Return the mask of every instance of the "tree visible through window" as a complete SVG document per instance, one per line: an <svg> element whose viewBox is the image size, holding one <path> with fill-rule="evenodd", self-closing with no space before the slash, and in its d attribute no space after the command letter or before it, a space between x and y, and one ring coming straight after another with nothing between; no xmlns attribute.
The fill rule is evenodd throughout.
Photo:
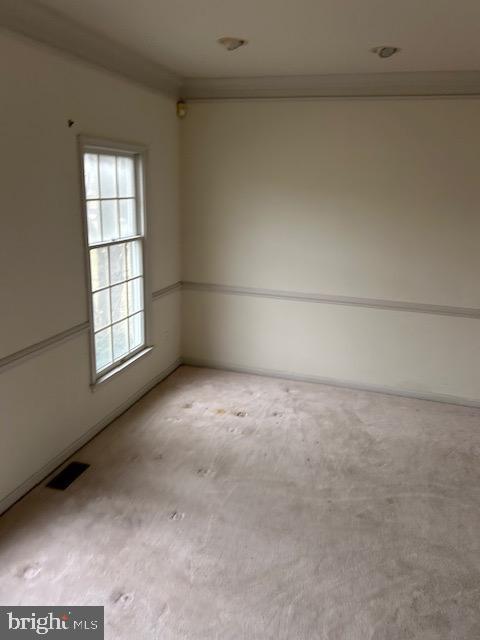
<svg viewBox="0 0 480 640"><path fill-rule="evenodd" d="M144 272L143 264L144 242L142 172L141 159L138 154L120 150L103 150L97 147L84 146L82 155L83 161L86 226L87 230L92 323L94 356L96 377L103 375L140 351L145 345Z"/></svg>

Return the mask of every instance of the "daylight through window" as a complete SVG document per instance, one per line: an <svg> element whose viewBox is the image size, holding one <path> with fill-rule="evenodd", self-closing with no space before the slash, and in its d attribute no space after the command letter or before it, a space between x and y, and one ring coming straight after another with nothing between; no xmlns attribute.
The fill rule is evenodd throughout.
<svg viewBox="0 0 480 640"><path fill-rule="evenodd" d="M144 272L143 263L144 248L142 187L140 158L138 154L97 150L93 148L83 148L83 159L85 194L85 211L87 228L94 357L96 375L102 375L130 358L145 346Z"/></svg>

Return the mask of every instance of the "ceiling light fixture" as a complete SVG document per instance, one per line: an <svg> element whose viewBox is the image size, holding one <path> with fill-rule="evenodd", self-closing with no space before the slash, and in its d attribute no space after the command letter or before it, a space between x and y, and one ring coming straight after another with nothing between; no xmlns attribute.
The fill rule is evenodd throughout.
<svg viewBox="0 0 480 640"><path fill-rule="evenodd" d="M229 51L233 51L247 44L247 40L239 38L233 37L222 37L217 40L217 42Z"/></svg>
<svg viewBox="0 0 480 640"><path fill-rule="evenodd" d="M400 51L400 48L391 46L378 46L371 49L371 52L376 54L379 57L385 59L383 58L388 58Z"/></svg>

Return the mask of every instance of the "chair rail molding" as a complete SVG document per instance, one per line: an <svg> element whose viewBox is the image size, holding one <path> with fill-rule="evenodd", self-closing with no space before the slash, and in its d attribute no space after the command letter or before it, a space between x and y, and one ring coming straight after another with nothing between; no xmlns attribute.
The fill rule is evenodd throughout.
<svg viewBox="0 0 480 640"><path fill-rule="evenodd" d="M90 327L89 321L85 321L67 329L36 343L30 345L22 349L0 358L0 372L8 367L13 365L26 358L39 354L47 349L52 348L65 341L88 331ZM154 301L181 289L181 282L178 281L161 289L157 290L152 293L152 300Z"/></svg>

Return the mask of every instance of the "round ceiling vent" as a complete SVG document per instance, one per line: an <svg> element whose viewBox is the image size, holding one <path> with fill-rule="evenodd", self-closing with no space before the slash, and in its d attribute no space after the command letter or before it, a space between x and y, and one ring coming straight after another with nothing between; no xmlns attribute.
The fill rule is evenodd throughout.
<svg viewBox="0 0 480 640"><path fill-rule="evenodd" d="M379 56L377 57L384 58L388 58L400 51L400 48L391 46L379 46L372 49L371 48L371 52Z"/></svg>
<svg viewBox="0 0 480 640"><path fill-rule="evenodd" d="M233 51L247 44L247 40L239 38L233 37L222 37L217 40L217 42L229 51Z"/></svg>

